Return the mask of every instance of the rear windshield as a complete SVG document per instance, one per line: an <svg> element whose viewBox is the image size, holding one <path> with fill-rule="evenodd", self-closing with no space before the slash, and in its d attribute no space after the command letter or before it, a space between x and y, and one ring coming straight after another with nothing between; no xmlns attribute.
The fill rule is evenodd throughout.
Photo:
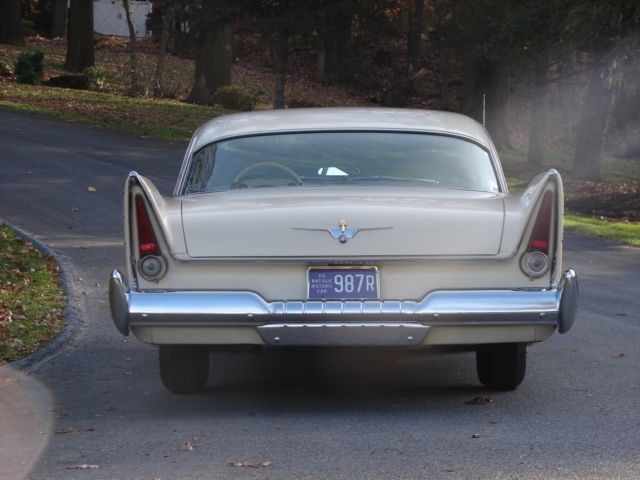
<svg viewBox="0 0 640 480"><path fill-rule="evenodd" d="M203 147L193 155L182 194L191 194L250 188L302 188L309 186L366 185L399 185L432 188L443 188L498 192L498 183L488 152L476 144L459 138L432 134L381 132L316 132L276 134L229 139Z"/></svg>

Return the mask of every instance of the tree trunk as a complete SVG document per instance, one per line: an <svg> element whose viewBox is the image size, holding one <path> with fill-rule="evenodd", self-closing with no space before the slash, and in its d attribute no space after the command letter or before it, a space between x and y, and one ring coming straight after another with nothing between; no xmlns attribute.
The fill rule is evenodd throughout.
<svg viewBox="0 0 640 480"><path fill-rule="evenodd" d="M502 72L502 68L497 62L486 60L479 61L471 59L466 59L463 64L463 87L462 112L470 116L480 122L485 121L485 125L497 147L512 149L509 130L506 119L506 109L508 98L508 91L506 81L506 77Z"/></svg>
<svg viewBox="0 0 640 480"><path fill-rule="evenodd" d="M576 146L572 174L576 179L593 180L600 180L602 175L601 169L602 165L604 135L611 107L612 91L606 88L601 78L602 69L600 61L594 61L589 80L588 90L583 101L581 116L576 133Z"/></svg>
<svg viewBox="0 0 640 480"><path fill-rule="evenodd" d="M352 70L350 62L348 61L351 36L352 14L342 15L334 15L327 15L324 36L324 57L323 61L324 65L324 80L328 77L343 81L350 77Z"/></svg>
<svg viewBox="0 0 640 480"><path fill-rule="evenodd" d="M274 97L274 101L273 105L274 109L285 109L285 94L286 74L288 63L288 37L285 30L281 29L277 34L274 47L274 53L276 65L276 77Z"/></svg>
<svg viewBox="0 0 640 480"><path fill-rule="evenodd" d="M448 48L446 47L441 38L439 52L440 62L440 90L442 107L441 108L445 110L451 110L451 105L449 83L449 59Z"/></svg>
<svg viewBox="0 0 640 480"><path fill-rule="evenodd" d="M477 61L470 54L463 54L462 70L461 108L461 112L466 115L476 118L477 113L475 110L475 101L477 78Z"/></svg>
<svg viewBox="0 0 640 480"><path fill-rule="evenodd" d="M534 73L532 97L530 103L530 110L529 141L527 163L532 167L537 169L542 167L544 162L544 142L546 121L547 105L546 85L547 67L546 62L541 62L536 67Z"/></svg>
<svg viewBox="0 0 640 480"><path fill-rule="evenodd" d="M53 37L66 37L67 17L67 0L54 0L52 7L52 21L51 25L50 34Z"/></svg>
<svg viewBox="0 0 640 480"><path fill-rule="evenodd" d="M130 4L129 0L122 0L123 6L125 13L129 34L130 69L131 78L131 82L129 90L129 95L134 96L138 96L142 94L144 89L142 85L141 77L138 66L136 50L136 36L132 18Z"/></svg>
<svg viewBox="0 0 640 480"><path fill-rule="evenodd" d="M21 0L0 0L0 23L0 43L18 45L22 43L21 20Z"/></svg>
<svg viewBox="0 0 640 480"><path fill-rule="evenodd" d="M66 69L76 72L82 72L86 68L94 64L93 22L93 2L85 0L71 0L70 4L68 20L68 28L67 49L65 65Z"/></svg>
<svg viewBox="0 0 640 480"><path fill-rule="evenodd" d="M424 28L424 12L425 4L424 0L413 0L412 4L409 9L409 25L407 33L407 77L418 70L418 66L421 47L421 39Z"/></svg>
<svg viewBox="0 0 640 480"><path fill-rule="evenodd" d="M227 22L213 29L206 31L198 44L196 54L194 81L192 89L187 99L188 102L206 105L213 103L215 92L220 86L231 84L231 69L232 57L231 44L232 36L231 23Z"/></svg>
<svg viewBox="0 0 640 480"><path fill-rule="evenodd" d="M445 5L446 1L438 0L432 3L435 15L435 26L437 34L436 43L440 65L440 85L441 109L448 110L451 108L449 82L449 50L447 44L447 39L443 33L444 27Z"/></svg>
<svg viewBox="0 0 640 480"><path fill-rule="evenodd" d="M615 120L615 125L618 130L624 130L629 123L637 121L640 119L638 108L640 104L640 93L631 94L630 92L623 89L620 89L617 93L613 109L613 113Z"/></svg>
<svg viewBox="0 0 640 480"><path fill-rule="evenodd" d="M173 22L174 14L170 6L166 6L162 15L161 22L161 35L157 63L153 81L153 91L155 97L161 97L164 91L163 84L163 75L166 55L169 37L169 31Z"/></svg>
<svg viewBox="0 0 640 480"><path fill-rule="evenodd" d="M326 70L326 51L323 47L317 51L316 64L316 72L315 79L322 82L325 78Z"/></svg>

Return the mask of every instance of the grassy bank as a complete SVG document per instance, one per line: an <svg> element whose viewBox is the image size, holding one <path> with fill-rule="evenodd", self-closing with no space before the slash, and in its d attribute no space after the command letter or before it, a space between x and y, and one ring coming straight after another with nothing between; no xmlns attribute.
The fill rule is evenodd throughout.
<svg viewBox="0 0 640 480"><path fill-rule="evenodd" d="M623 244L640 247L640 223L635 223L609 220L571 214L565 215L565 227L582 232L607 238Z"/></svg>
<svg viewBox="0 0 640 480"><path fill-rule="evenodd" d="M29 243L18 237L4 225L0 224L0 364L18 359L32 353L60 332L64 324L63 313L65 298L59 279L58 268L52 259L44 255Z"/></svg>
<svg viewBox="0 0 640 480"><path fill-rule="evenodd" d="M51 116L80 124L126 131L145 136L169 140L188 140L195 128L206 121L223 113L222 108L195 105L171 100L162 100L143 98L135 98L113 94L91 91L82 91L50 87L25 85L5 82L0 84L0 106Z"/></svg>

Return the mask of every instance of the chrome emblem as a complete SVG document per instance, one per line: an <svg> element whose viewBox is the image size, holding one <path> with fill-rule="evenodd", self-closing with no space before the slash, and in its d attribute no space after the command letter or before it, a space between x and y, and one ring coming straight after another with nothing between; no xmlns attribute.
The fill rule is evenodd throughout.
<svg viewBox="0 0 640 480"><path fill-rule="evenodd" d="M346 218L341 218L338 223L338 227L330 228L297 227L293 227L294 230L321 231L325 231L329 233L332 238L339 240L340 243L347 243L347 241L353 239L360 231L375 230L383 230L394 228L390 226L382 227L349 228Z"/></svg>

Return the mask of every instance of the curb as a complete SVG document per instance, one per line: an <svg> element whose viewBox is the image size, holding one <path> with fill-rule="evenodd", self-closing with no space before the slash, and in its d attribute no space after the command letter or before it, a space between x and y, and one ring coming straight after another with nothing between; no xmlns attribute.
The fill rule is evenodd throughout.
<svg viewBox="0 0 640 480"><path fill-rule="evenodd" d="M62 331L47 343L29 356L8 363L7 365L18 370L29 372L34 372L43 364L61 353L63 348L85 332L85 327L80 314L82 307L82 297L74 281L75 268L72 262L64 255L53 250L31 234L1 218L0 223L11 229L17 236L32 243L42 253L51 257L59 268L59 276L66 299L66 305L63 311L65 323Z"/></svg>

